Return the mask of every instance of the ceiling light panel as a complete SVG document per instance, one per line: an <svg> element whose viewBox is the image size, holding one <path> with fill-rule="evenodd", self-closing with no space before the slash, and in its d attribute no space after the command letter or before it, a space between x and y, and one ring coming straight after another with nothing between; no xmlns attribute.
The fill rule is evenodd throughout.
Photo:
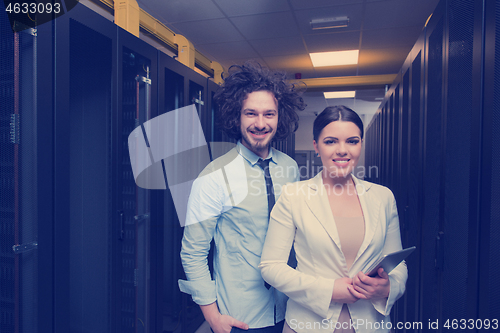
<svg viewBox="0 0 500 333"><path fill-rule="evenodd" d="M331 3L337 4L339 0L327 0L331 4L324 7L312 8L309 9L295 10L296 17L299 28L303 34L321 34L329 31L338 33L340 31L358 31L358 34L362 28L361 24L364 16L363 3L351 3L352 0L349 0L348 4L338 6ZM340 17L344 16L349 18L349 24L347 28L328 30L317 30L315 31L311 30L311 21L320 18L329 18ZM308 2L317 3L317 0ZM305 3L305 0L299 0Z"/></svg>
<svg viewBox="0 0 500 333"><path fill-rule="evenodd" d="M318 8L325 7L330 7L330 8L334 5L336 6L358 4L356 3L362 4L365 0L334 0L336 1L328 0L316 0L312 1L296 0L290 0L293 9L297 10L302 9Z"/></svg>
<svg viewBox="0 0 500 333"><path fill-rule="evenodd" d="M312 19L310 23L312 30L334 29L335 28L344 28L348 26L349 22L349 18L347 16L343 16L341 17L326 18L316 19Z"/></svg>
<svg viewBox="0 0 500 333"><path fill-rule="evenodd" d="M338 66L347 65L354 65L358 63L359 50L350 50L348 51L321 52L315 53L310 53L310 57L314 67Z"/></svg>
<svg viewBox="0 0 500 333"><path fill-rule="evenodd" d="M355 91L336 91L332 92L324 92L324 95L325 99L344 98L354 98L355 96Z"/></svg>

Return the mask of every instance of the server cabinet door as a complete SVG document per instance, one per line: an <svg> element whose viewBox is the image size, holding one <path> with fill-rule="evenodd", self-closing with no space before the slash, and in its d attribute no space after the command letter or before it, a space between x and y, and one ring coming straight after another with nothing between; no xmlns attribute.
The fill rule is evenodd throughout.
<svg viewBox="0 0 500 333"><path fill-rule="evenodd" d="M36 125L37 104L36 100L37 84L37 38L35 28L13 33L7 15L0 15L0 38L2 45L0 53L0 216L0 332L38 332L37 322L38 304L33 301L37 298L38 286L38 230L39 226L37 193L38 189L37 175L34 169L38 159L37 152ZM3 2L0 9L4 10Z"/></svg>
<svg viewBox="0 0 500 333"><path fill-rule="evenodd" d="M116 31L113 24L82 5L79 5L70 12L58 18L54 24L53 82L54 110L43 109L44 117L54 118L54 163L53 167L54 181L54 296L54 331L87 332L109 332L111 325L111 289L112 273L110 268L112 260L110 250L112 242L111 167L111 132L113 89L113 43Z"/></svg>
<svg viewBox="0 0 500 333"><path fill-rule="evenodd" d="M163 229L162 238L159 242L162 246L162 268L163 274L158 278L162 291L162 299L158 301L162 309L162 323L164 331L195 332L203 322L204 318L198 305L193 302L191 296L180 292L178 285L178 279L186 279L180 259L180 254L187 199L186 193L182 194L175 189L177 185L183 186L177 182L183 179L184 185L195 179L199 173L210 161L207 147L212 140L212 126L213 116L211 103L208 99L207 79L167 56L161 54L159 63L160 89L163 93L159 100L159 107L162 113L174 112L178 109L185 106L194 105L196 109L196 117L187 123L175 117L175 125L174 142L164 142L177 151L180 141L190 140L186 137L197 137L208 144L200 148L200 154L181 151L165 162L165 171L168 182L168 187L160 201L162 205ZM192 125L199 122L203 133L192 130L200 127ZM184 195L184 200L179 200L179 195ZM213 261L209 255L209 262Z"/></svg>
<svg viewBox="0 0 500 333"><path fill-rule="evenodd" d="M162 285L161 306L163 307L162 316L163 330L173 332L181 326L181 323L186 322L180 318L191 315L187 309L196 310L195 304L187 304L186 296L181 293L177 284L178 279L183 278L183 271L179 256L183 229L180 224L176 212L172 196L169 189L164 192L163 203L163 231L162 236L163 251L161 251L163 260L162 264L163 274L158 278ZM164 112L169 112L180 108L184 106L184 76L170 68L179 70L178 66L168 61L166 63L162 62L160 69L165 75L163 80L165 87L163 96L164 100Z"/></svg>
<svg viewBox="0 0 500 333"><path fill-rule="evenodd" d="M110 330L110 267L111 225L110 221L111 209L110 195L111 191L110 181L111 103L112 40L77 20L69 19L69 82L58 81L58 85L69 85L69 97L68 142L63 149L67 150L69 158L68 178L69 204L69 290L70 331L80 331L105 332Z"/></svg>
<svg viewBox="0 0 500 333"><path fill-rule="evenodd" d="M152 246L156 243L151 239L156 217L155 207L151 204L152 190L138 187L135 182L132 170L128 148L128 138L132 131L154 117L156 113L153 100L157 98L154 92L156 88L156 62L157 52L146 44L134 38L124 31L120 30L121 38L118 46L120 73L118 77L119 93L118 126L117 148L120 150L114 170L117 174L116 193L118 198L117 207L118 221L120 228L118 235L119 241L116 249L116 261L117 277L115 278L116 288L115 308L118 320L114 324L116 332L149 332L154 331L156 324L155 318L157 310L154 306L155 302L153 294L155 287L151 282L151 271L155 269L156 263L151 261Z"/></svg>

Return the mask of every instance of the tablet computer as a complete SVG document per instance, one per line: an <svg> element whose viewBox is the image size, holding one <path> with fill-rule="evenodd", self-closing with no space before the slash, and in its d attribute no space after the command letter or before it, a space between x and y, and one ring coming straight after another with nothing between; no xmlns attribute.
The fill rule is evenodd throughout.
<svg viewBox="0 0 500 333"><path fill-rule="evenodd" d="M383 256L378 260L372 264L369 268L364 271L365 274L372 277L377 275L377 272L380 267L383 267L385 272L389 273L400 263L412 252L417 248L414 246L409 248L394 252Z"/></svg>

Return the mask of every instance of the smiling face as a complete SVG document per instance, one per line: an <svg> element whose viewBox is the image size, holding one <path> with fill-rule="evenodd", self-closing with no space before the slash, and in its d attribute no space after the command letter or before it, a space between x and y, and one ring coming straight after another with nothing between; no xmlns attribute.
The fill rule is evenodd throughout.
<svg viewBox="0 0 500 333"><path fill-rule="evenodd" d="M268 91L255 91L248 94L246 99L243 101L242 106L240 122L240 127L242 136L241 141L243 145L262 158L267 158L270 143L276 132L278 121L278 104L273 94Z"/></svg>
<svg viewBox="0 0 500 333"><path fill-rule="evenodd" d="M313 142L316 153L320 155L325 174L324 175L332 178L341 177L345 177L351 174L358 162L361 152L362 145L361 132L357 125L351 122L345 121L333 121L323 128L319 135L318 140Z"/></svg>

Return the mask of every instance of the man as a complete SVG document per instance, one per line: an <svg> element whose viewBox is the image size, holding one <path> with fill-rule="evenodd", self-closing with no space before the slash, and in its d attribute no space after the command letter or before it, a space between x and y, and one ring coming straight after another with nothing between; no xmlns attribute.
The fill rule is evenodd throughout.
<svg viewBox="0 0 500 333"><path fill-rule="evenodd" d="M299 179L297 164L289 156L270 147L272 139L283 140L298 128L298 116L295 111L305 109L304 102L291 85L287 83L284 74L270 71L255 64L247 63L242 66L232 66L224 83L214 97L220 108L223 129L230 136L238 140L237 146L226 154L209 164L194 183L190 195L182 245L181 258L188 281L179 280L180 291L191 294L195 303L200 305L205 318L215 333L236 332L249 329L262 333L282 331L284 317L286 297L264 282L258 268L269 220L270 209L279 195L281 186ZM215 240L216 250L214 257L214 280L212 280L207 262L211 239Z"/></svg>

